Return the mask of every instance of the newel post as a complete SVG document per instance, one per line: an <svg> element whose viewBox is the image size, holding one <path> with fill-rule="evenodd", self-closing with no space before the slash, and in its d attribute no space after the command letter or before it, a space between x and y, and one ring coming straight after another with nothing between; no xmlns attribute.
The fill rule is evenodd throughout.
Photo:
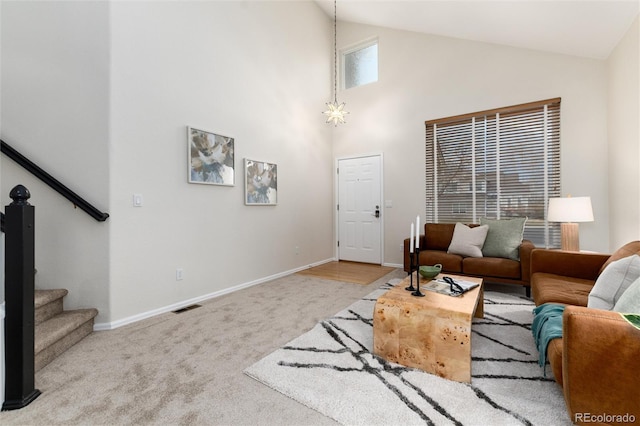
<svg viewBox="0 0 640 426"><path fill-rule="evenodd" d="M5 325L5 401L1 410L19 409L27 405L40 395L40 391L34 388L35 381L34 358L35 325L34 296L34 283L35 265L34 256L35 216L34 208L27 200L31 197L28 188L18 184L10 193L13 202L5 208L5 304L6 308Z"/></svg>

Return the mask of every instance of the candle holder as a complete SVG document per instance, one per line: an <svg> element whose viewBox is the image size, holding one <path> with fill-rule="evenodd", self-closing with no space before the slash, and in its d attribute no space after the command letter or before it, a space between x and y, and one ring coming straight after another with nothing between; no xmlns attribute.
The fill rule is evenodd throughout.
<svg viewBox="0 0 640 426"><path fill-rule="evenodd" d="M410 281L410 286L406 287L405 286L405 290L410 291L415 291L415 287L413 285L413 274L415 267L415 253L411 251L410 256L410 267L409 271Z"/></svg>
<svg viewBox="0 0 640 426"><path fill-rule="evenodd" d="M416 265L416 287L415 291L411 293L412 296L419 297L423 297L426 295L422 293L420 291L420 274L419 267L420 269L419 253L420 251L418 247L415 247L415 252L417 260Z"/></svg>

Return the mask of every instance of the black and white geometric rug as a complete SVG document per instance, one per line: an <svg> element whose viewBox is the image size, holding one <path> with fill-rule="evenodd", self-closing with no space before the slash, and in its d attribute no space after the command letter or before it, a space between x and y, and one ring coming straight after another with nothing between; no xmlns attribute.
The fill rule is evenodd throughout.
<svg viewBox="0 0 640 426"><path fill-rule="evenodd" d="M376 299L399 280L389 283L330 318L318 324L311 330L246 369L245 374L344 425L571 425L561 390L548 367L546 377L537 363L538 355L531 332L533 303L526 297L485 290L484 319L474 319L472 330L472 384L467 384L450 381L421 371L394 364L372 355L372 317Z"/></svg>

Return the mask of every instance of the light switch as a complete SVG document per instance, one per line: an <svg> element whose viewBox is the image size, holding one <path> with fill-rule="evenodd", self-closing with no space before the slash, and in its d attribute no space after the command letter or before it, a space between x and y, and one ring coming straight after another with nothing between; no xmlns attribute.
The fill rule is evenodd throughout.
<svg viewBox="0 0 640 426"><path fill-rule="evenodd" d="M385 208L392 208L392 200L385 200Z"/></svg>
<svg viewBox="0 0 640 426"><path fill-rule="evenodd" d="M133 197L133 206L135 207L139 207L143 206L143 198L142 194L134 194Z"/></svg>

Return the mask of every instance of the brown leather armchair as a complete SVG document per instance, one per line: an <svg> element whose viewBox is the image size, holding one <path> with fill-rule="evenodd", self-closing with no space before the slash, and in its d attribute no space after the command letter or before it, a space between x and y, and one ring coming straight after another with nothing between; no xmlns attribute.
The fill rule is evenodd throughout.
<svg viewBox="0 0 640 426"><path fill-rule="evenodd" d="M578 424L629 424L632 416L636 421L640 421L640 370L637 366L640 359L640 331L615 312L586 307L589 294L598 276L610 262L634 254L640 254L640 240L625 245L612 255L560 251L556 250L534 249L531 254L531 289L535 304L552 303L565 304L562 338L552 339L547 348L547 357L556 381L562 386L567 409L572 421Z"/></svg>
<svg viewBox="0 0 640 426"><path fill-rule="evenodd" d="M562 343L562 386L568 412L572 421L579 424L587 423L585 413L592 415L611 415L610 419L603 418L603 424L635 423L627 421L630 416L640 422L640 371L638 367L640 356L640 331L615 312L576 306L566 306L563 316L563 338L559 339ZM618 421L612 416L623 416L627 414L627 420Z"/></svg>

